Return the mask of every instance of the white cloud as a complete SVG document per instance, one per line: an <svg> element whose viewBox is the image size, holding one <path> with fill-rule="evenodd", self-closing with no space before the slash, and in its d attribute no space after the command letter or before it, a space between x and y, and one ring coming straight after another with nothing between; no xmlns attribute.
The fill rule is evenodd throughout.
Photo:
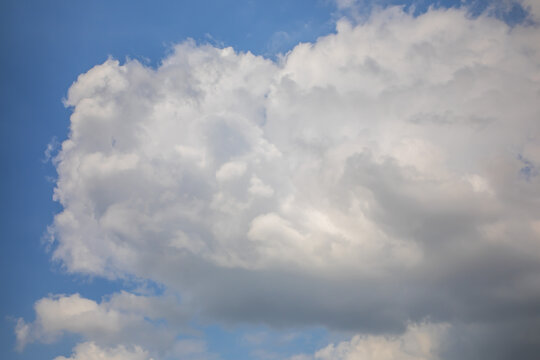
<svg viewBox="0 0 540 360"><path fill-rule="evenodd" d="M151 356L150 352L137 345L130 345L128 346L120 345L113 347L103 347L91 341L77 344L73 350L73 354L68 358L60 355L53 360L159 360L157 359L170 360L182 359L191 360L200 360L215 359L216 357L208 353L204 342L197 340L187 339L189 340L179 340L170 348L165 352L160 355L155 356Z"/></svg>
<svg viewBox="0 0 540 360"><path fill-rule="evenodd" d="M43 163L46 163L51 160L54 156L54 154L57 150L60 144L59 143L56 137L53 137L49 143L48 143L44 152L44 157L42 160Z"/></svg>
<svg viewBox="0 0 540 360"><path fill-rule="evenodd" d="M54 197L64 206L53 225L57 245L53 256L69 271L112 277L131 276L151 279L185 295L185 304L205 316L226 321L252 321L283 325L313 325L369 331L400 331L407 321L466 319L491 324L503 308L520 319L540 298L526 279L539 274L538 240L539 188L537 143L540 136L540 33L538 27L517 25L513 28L490 16L469 17L464 9L430 10L416 18L396 7L373 13L364 23L355 26L343 19L337 23L337 33L320 38L314 44L299 44L277 63L247 53L184 42L154 70L132 60L123 64L111 59L80 76L70 89L66 103L73 108L70 133L57 157L58 179ZM18 328L21 338L65 331L103 331L110 333L134 320L95 303L60 297L42 302L53 309L61 300L95 308L97 315L84 330L43 317L29 330L23 322ZM62 312L58 319L85 316Z"/></svg>
<svg viewBox="0 0 540 360"><path fill-rule="evenodd" d="M252 176L251 180L250 181L249 193L250 193L257 196L266 197L271 197L274 193L274 192L273 188L265 184L256 176Z"/></svg>
<svg viewBox="0 0 540 360"><path fill-rule="evenodd" d="M83 298L79 294L50 296L39 300L35 304L36 320L27 324L23 319L19 319L16 328L18 349L22 350L28 343L39 342L51 343L58 340L66 333L76 334L92 343L82 346L83 352L89 349L98 349L94 343L108 347L113 347L118 344L125 344L129 346L142 346L153 351L164 352L179 346L177 338L180 333L188 331L186 323L189 319L178 303L177 299L171 296L142 296L123 292L113 294L99 303L87 298Z"/></svg>
<svg viewBox="0 0 540 360"><path fill-rule="evenodd" d="M421 325L410 325L405 333L398 336L376 336L372 335L366 336L356 335L350 341L346 341L335 344L331 344L315 353L314 358L324 360L435 360L440 359L438 352L447 329L447 325L431 325L423 324Z"/></svg>
<svg viewBox="0 0 540 360"><path fill-rule="evenodd" d="M101 348L92 342L80 343L75 347L73 355L71 357L67 358L63 356L56 357L55 360L154 360L148 356L148 353L139 347L135 347L131 350L127 349L121 345L114 348Z"/></svg>
<svg viewBox="0 0 540 360"><path fill-rule="evenodd" d="M36 320L29 323L19 318L15 329L18 350L22 351L27 344L36 342L49 343L59 341L65 333L79 335L85 341L76 345L70 358L74 360L95 359L114 360L131 359L160 360L187 359L208 359L216 357L207 351L205 341L192 335L197 333L186 324L192 319L188 317L175 296L142 296L123 291L107 297L99 303L76 294L70 295L58 295L40 299L35 305ZM67 359L61 356L54 360Z"/></svg>
<svg viewBox="0 0 540 360"><path fill-rule="evenodd" d="M241 177L245 173L246 169L246 164L242 162L229 162L222 165L216 174L216 178L220 181L225 181L230 180Z"/></svg>

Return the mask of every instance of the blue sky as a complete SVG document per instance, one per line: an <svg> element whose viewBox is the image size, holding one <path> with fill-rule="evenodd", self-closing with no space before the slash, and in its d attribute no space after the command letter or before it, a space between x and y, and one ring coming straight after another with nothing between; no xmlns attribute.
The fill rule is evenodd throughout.
<svg viewBox="0 0 540 360"><path fill-rule="evenodd" d="M326 67L315 50L307 60L298 52L285 59L281 56L302 42L316 43L323 35L336 34L336 24L342 17L348 20L353 28L369 17L373 6L371 2L351 2L352 5L340 7L330 0L304 1L220 1L206 0L197 2L159 1L3 1L0 6L0 33L3 57L0 57L1 114L0 150L3 171L1 191L2 192L0 277L4 295L1 297L1 357L5 359L54 359L56 356L70 356L76 343L93 340L86 335L65 329L64 335L53 341L35 335L35 339L29 342L23 351L15 351L17 340L14 331L17 319L22 318L27 324L35 319L34 305L40 299L77 293L98 303L123 290L147 295L137 289L145 279L151 296L184 296L180 289L193 291L194 296L223 296L223 307L208 301L197 313L190 314L192 317L188 322L193 332L179 336L204 340L206 353L217 354L223 359L265 358L263 352L285 359L297 354L310 355L336 341L354 341L350 340L356 333L373 335L406 333L407 321L422 324L425 319L433 319L434 326L453 326L457 332L461 325L469 332L475 325L489 327L492 320L479 320L468 328L461 319L454 324L452 321L467 316L482 318L481 311L473 306L461 308L468 301L487 301L480 292L470 298L460 295L470 290L466 274L462 277L451 271L441 278L431 279L435 283L450 283L441 290L436 286L421 284L418 291L440 291L441 297L445 290L460 293L449 306L457 310L451 314L438 308L441 303L430 298L424 303L422 297L409 296L418 300L394 304L387 297L408 297L404 288L396 292L387 278L381 279L381 293L374 290L373 303L388 301L388 313L380 318L368 315L375 305L365 305L351 324L340 320L341 312L334 312L331 308L340 306L347 315L347 307L360 301L351 284L360 284L366 289L379 288L359 275L363 271L332 277L343 269L329 266L328 275L322 276L316 266L307 265L300 270L289 264L286 256L283 264L264 252L260 262L246 265L242 262L225 265L223 282L239 288L244 276L255 284L264 280L271 284L261 294L276 294L276 305L262 306L253 310L245 308L247 316L233 306L237 299L213 289L218 286L210 281L199 287L190 283L200 281L195 277L179 285L164 274L127 266L124 268L119 267L122 276L107 272L108 268L82 269L70 261L69 255L58 255L56 261L52 260L59 243L69 239L68 230L57 230L55 244L46 244L47 227L55 222L55 215L70 207L51 199L58 177L55 165L46 159L45 151L49 143L55 146L54 154L58 153L58 145L69 137L71 112L79 105L77 95L68 95L68 90L78 77L109 58L118 59L122 64L133 59L151 69L159 69L163 59L177 59L183 52L197 54L198 47L175 49L174 46L191 38L199 45L209 44L213 48L233 47L237 52L252 52L269 60L254 60L268 75L261 76L260 83L268 83L268 88L291 91L290 99L298 99L300 106L283 105L283 109L265 105L265 121L269 124L263 131L264 138L284 153L290 152L291 164L307 164L318 153L315 151L309 155L300 150L300 142L307 150L328 147L328 154L339 154L344 150L337 146L332 149L333 144L344 144L350 141L350 147L365 141L366 148L372 144L386 144L394 135L377 135L379 121L363 132L344 120L341 128L338 119L332 130L314 125L312 132L297 129L311 129L310 124L331 123L328 109L341 109L335 113L346 118L348 111L362 113L355 107L364 100L356 100L347 106L347 100L369 94L380 109L387 109L386 99L381 99L384 88L390 93L402 85L411 94L417 90L405 80L387 85L376 81L366 89L357 89L347 95L351 88L354 88L357 80L349 84L339 79L319 79L319 74L334 74L333 69L350 66L331 62ZM314 178L307 166L304 175L294 176L294 172L284 176L290 183L282 185L282 181L271 174L282 166L271 162L242 186L251 186L251 193L263 198L283 196L282 209L289 199L314 198L312 207L306 214L335 214L341 206L325 208L320 205L344 196L341 193L332 193L333 189L347 187L350 180L370 189L376 204L372 206L382 209L379 213L364 213L370 224L366 229L376 228L385 233L385 239L395 237L395 242L413 240L416 244L409 249L413 253L418 246L426 253L433 251L435 259L439 250L426 239L434 233L444 233L449 227L463 227L463 234L448 234L454 243L461 236L479 241L484 246L484 239L474 231L467 233L468 228L484 226L489 218L498 218L498 224L508 223L509 234L523 240L523 246L516 253L500 250L508 244L502 242L501 248L490 248L485 252L493 255L493 258L469 258L471 269L490 263L494 258L509 264L508 272L501 272L509 277L524 279L526 284L530 276L537 274L539 259L529 258L521 253L538 235L533 230L520 232L519 227L535 229L536 220L533 215L537 205L526 202L527 197L538 196L534 189L537 180L533 172L538 163L537 151L535 149L537 130L532 120L538 113L538 106L528 97L520 96L520 90L536 89L540 78L533 77L530 84L524 80L529 75L517 72L510 78L516 81L508 94L502 94L508 99L522 99L522 110L517 111L513 137L500 136L510 131L504 126L505 122L497 118L497 111L486 110L493 99L487 95L495 93L498 82L510 71L502 60L501 63L487 63L484 73L465 61L465 55L456 58L452 65L442 64L440 58L431 63L434 69L446 69L463 60L463 68L457 67L450 78L456 81L456 89L447 91L452 96L460 91L462 71L471 71L470 76L487 89L477 97L478 108L459 98L429 108L430 104L437 104L433 99L424 112L411 114L411 119L429 117L426 123L452 115L452 118L444 120L452 124L450 130L445 130L456 137L449 136L444 138L441 132L426 125L426 129L421 131L416 128L395 134L396 139L415 133L414 139L391 149L376 145L371 151L373 157L350 154L340 164L351 164L386 181L373 181L354 174L354 170L344 171L344 177L331 186L323 182L314 184L305 179ZM465 23L478 31L478 37L482 38L481 31L486 31L486 37L507 28L505 26L521 26L526 23L530 32L523 35L519 31L501 31L508 35L503 41L509 50L516 43L534 49L539 47L531 39L538 39L533 17L524 10L528 3L517 3L505 8L501 2L469 1L459 12L474 14L466 19L457 15L453 19L462 19L457 28ZM249 218L249 236L257 241L274 241L272 236L287 237L293 229L295 234L313 234L309 239L318 239L327 235L320 235L317 225L311 229L288 212L280 213L270 201L259 206L267 210L269 215L251 214L234 215ZM446 183L448 186L427 190L434 193L424 198L413 190L406 197L388 190L392 185L405 188L418 185L408 178L405 170L409 166L426 173L447 173L442 168L455 175L455 179L449 176ZM514 162L526 161L533 175L527 178L526 184L514 184L518 193L505 192L505 186L495 183L495 178L508 179ZM240 160L233 150L230 153L237 157L214 170L218 180L221 175L227 182L235 176L235 171L243 173L259 165L259 160ZM460 207L448 199L463 195L462 185L455 185L469 178L475 194L484 191L498 200L510 199L510 204L497 208L496 201L486 195ZM484 139L481 135L477 150L474 140L463 145L459 139L473 137L464 131L459 123L470 121L473 125L487 119L486 123L502 124L500 127L491 127ZM412 20L425 13L436 13L436 10L429 10L434 5L434 9L459 6L459 1L415 1ZM432 228L430 224L415 230L406 230L407 227L389 209L407 209L408 205L418 217L411 220L438 225ZM432 152L441 153L441 160L413 160L401 156L406 145L407 153L414 157L415 151L430 152L433 148L426 142L433 137L441 142L434 144L442 146ZM494 170L486 170L489 162L483 154L500 148L515 149L515 154L501 154L497 161L510 161ZM329 215L335 227L344 226L340 234L350 234L355 227L347 216L357 220L358 214L339 215L339 219ZM473 338L481 345L510 332L510 327L498 327L495 335L488 332L473 333ZM537 303L535 284L515 296L532 309ZM509 309L509 314L517 313L513 319L522 319L524 316L517 309L516 301L492 303L495 314L501 308ZM515 61L515 69L534 69L535 57L512 58L507 61ZM288 75L304 90L295 93L284 83L275 82L281 75L274 75L281 72ZM334 139L333 135L357 131L359 135L373 131L372 137ZM343 301L327 301L316 289L326 287L335 292L330 298L343 298ZM299 263L321 260L312 253L296 255ZM286 193L291 188L313 188L313 195ZM202 265L198 261L219 258L219 253L209 253L208 258L193 257L194 269ZM385 63L384 52L373 56L375 64L395 64L390 59ZM448 201L448 205L427 211L425 203ZM351 51L352 58L364 50L350 50L356 42L347 43L344 36L342 47ZM204 236L209 230L206 228L192 230L192 223L180 229L187 232L186 228ZM276 95L276 103L287 102L275 94L282 94L277 90L264 92L266 97ZM403 4L398 1L375 2L381 8ZM228 133L221 133L222 127L210 131L209 136L226 137ZM416 281L413 273L403 281L409 281L412 289L422 281ZM284 129L282 116L292 123L298 121L298 126ZM302 76L302 67L312 69L319 66L318 72ZM302 123L303 119L321 114L320 121ZM479 271L479 281L489 283L489 274ZM242 112L248 118L251 113L248 106L239 111L237 108L226 110ZM505 288L506 283L485 289L485 293ZM158 88L165 82L160 77L149 81ZM304 209L310 201L300 200L292 205ZM297 247L284 245L284 252L296 254ZM293 291L298 284L306 284L306 293ZM395 130L385 130L398 128L390 123L387 128L381 125L381 134ZM391 15L383 15L383 24L393 24ZM363 116L376 118L381 111L366 112ZM295 142L283 134L299 132ZM497 214L483 212L482 208L497 208ZM276 235L265 227L287 230ZM406 66L395 71L418 73ZM500 48L489 48L484 53L497 54ZM394 158L394 162L378 162L372 159ZM334 194L319 203L319 194ZM529 213L526 219L516 220L516 214ZM533 321L525 325L537 330L540 325ZM471 61L477 65L486 59L479 56ZM412 102L406 97L391 106ZM444 44L453 53L458 44ZM369 68L369 62L363 62L355 69ZM528 263L526 271L513 263ZM368 75L360 74L359 80L371 81ZM455 352L453 349L445 350L449 360ZM450 110L436 114L438 108L448 107ZM508 340L508 349L520 342ZM436 84L433 91L439 91L444 81ZM428 265L419 266L420 272L430 269ZM197 197L200 191L195 186L192 196ZM479 153L467 158L467 150ZM190 71L196 72L199 65L191 65ZM479 14L487 14L478 21L474 16ZM260 94L253 90L253 99L258 99ZM354 70L347 78L356 80ZM125 119L131 114L128 109L124 109ZM328 139L321 140L319 137L326 132ZM383 89L374 95L370 91L380 88ZM291 294L291 300L278 300ZM185 268L173 268L174 271L187 271ZM69 196L78 197L79 189ZM497 24L490 23L489 19L498 19ZM453 196L445 196L449 187ZM506 115L507 107L498 113ZM381 47L389 46L381 39ZM459 111L460 103L467 110ZM234 254L234 247L225 249ZM530 349L540 346L536 341ZM426 67L426 79L431 79ZM447 214L438 219L435 214ZM98 195L89 199L97 202ZM306 301L305 306L299 305L299 301ZM463 249L454 249L457 252L467 252ZM358 177L354 181L345 176ZM217 265L213 263L209 275ZM248 130L237 130L244 135ZM298 65L292 61L298 56ZM230 193L238 194L235 187ZM144 252L145 247L134 250ZM311 221L327 223L320 219ZM237 254L240 259L247 254ZM321 295L321 300L311 298ZM484 314L486 319L494 314ZM426 41L438 41L428 37ZM445 76L434 73L433 77ZM459 262L448 264L449 268ZM319 109L317 104L326 104ZM375 260L380 254L372 255ZM404 9L410 9L410 2ZM71 106L64 106L66 100ZM194 139L186 139L186 144ZM387 189L382 184L390 184ZM392 261L389 267L396 266ZM469 222L466 217L474 218ZM494 225L490 229L499 229Z"/></svg>

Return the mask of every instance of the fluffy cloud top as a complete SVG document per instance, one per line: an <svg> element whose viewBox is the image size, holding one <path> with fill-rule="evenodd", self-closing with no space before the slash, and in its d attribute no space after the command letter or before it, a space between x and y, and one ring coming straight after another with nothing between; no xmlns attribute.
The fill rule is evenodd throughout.
<svg viewBox="0 0 540 360"><path fill-rule="evenodd" d="M76 334L85 341L76 346L69 360L121 360L125 359L144 360L162 359L169 360L180 358L185 359L208 359L210 357L203 340L187 337L194 332L185 325L189 319L173 296L142 296L123 291L110 296L99 303L76 294L70 295L62 295L40 299L35 305L36 320L27 324L23 319L19 319L16 328L18 348L23 349L28 343L39 342L49 343L58 340L65 334ZM59 357L54 360L66 360L66 357Z"/></svg>
<svg viewBox="0 0 540 360"><path fill-rule="evenodd" d="M75 348L74 354L69 358L61 356L54 359L57 360L154 360L149 358L147 353L139 347L136 347L132 350L128 350L123 346L107 349L103 349L92 342L78 344Z"/></svg>
<svg viewBox="0 0 540 360"><path fill-rule="evenodd" d="M355 336L349 341L342 342L336 345L332 344L316 352L315 359L328 360L353 360L357 359L368 360L439 360L438 351L441 344L441 338L444 334L446 329L445 325L422 325L420 326L410 326L403 335L394 337L374 336Z"/></svg>
<svg viewBox="0 0 540 360"><path fill-rule="evenodd" d="M181 294L185 306L205 316L224 321L253 321L279 325L316 325L374 333L405 331L407 322L448 322L466 327L481 342L493 343L492 352L503 358L514 349L540 348L540 342L511 335L515 325L540 332L540 321L530 313L540 304L540 176L540 32L537 26L513 26L486 16L471 18L461 9L434 10L416 17L394 7L375 14L359 26L340 20L336 32L310 44L300 44L276 62L246 53L188 42L178 45L156 70L131 60L123 64L111 59L81 75L69 90L66 104L73 108L70 133L56 159L58 175L55 198L64 206L52 225L56 246L53 256L70 271L110 277L134 276L158 282ZM60 330L45 319L38 320L44 329ZM464 359L475 354L471 349L467 354L449 355ZM117 316L105 311L100 316Z"/></svg>

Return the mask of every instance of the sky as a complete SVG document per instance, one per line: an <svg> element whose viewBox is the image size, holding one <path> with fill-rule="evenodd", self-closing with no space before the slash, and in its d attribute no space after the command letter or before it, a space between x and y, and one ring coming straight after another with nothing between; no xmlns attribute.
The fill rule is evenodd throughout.
<svg viewBox="0 0 540 360"><path fill-rule="evenodd" d="M334 0L294 1L7 1L0 3L1 187L0 355L1 359L102 360L244 359L327 360L400 360L535 359L540 350L540 3L536 0L404 1Z"/></svg>

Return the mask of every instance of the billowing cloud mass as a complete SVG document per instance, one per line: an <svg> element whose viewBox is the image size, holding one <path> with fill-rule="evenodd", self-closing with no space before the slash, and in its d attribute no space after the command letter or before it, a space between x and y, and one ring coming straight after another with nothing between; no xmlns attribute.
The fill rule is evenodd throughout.
<svg viewBox="0 0 540 360"><path fill-rule="evenodd" d="M50 229L56 245L53 257L72 272L115 278L134 277L155 281L180 296L184 311L224 323L263 323L272 326L322 326L334 330L350 330L361 334L348 342L321 350L317 356L323 359L479 359L533 359L540 349L540 92L540 29L530 24L511 26L489 15L472 18L462 9L431 9L417 18L396 7L374 13L359 25L339 20L336 33L299 45L277 61L188 41L179 45L155 70L132 59L122 64L112 58L81 75L69 90L65 105L73 108L70 133L56 158L58 177L54 197L63 207ZM63 301L97 309L90 329L113 331L99 322L115 313L76 296L41 300L36 306L38 320L30 332L35 339L62 331L93 331L67 328L55 323L76 313L56 317L50 324L40 310ZM444 346L431 346L432 339L408 324L445 325ZM129 349L101 350L91 343L78 347L73 359L85 359L83 352L113 351L119 359ZM400 336L414 337L414 351L400 357L391 354L403 351ZM115 326L122 327L136 320L119 316Z"/></svg>

